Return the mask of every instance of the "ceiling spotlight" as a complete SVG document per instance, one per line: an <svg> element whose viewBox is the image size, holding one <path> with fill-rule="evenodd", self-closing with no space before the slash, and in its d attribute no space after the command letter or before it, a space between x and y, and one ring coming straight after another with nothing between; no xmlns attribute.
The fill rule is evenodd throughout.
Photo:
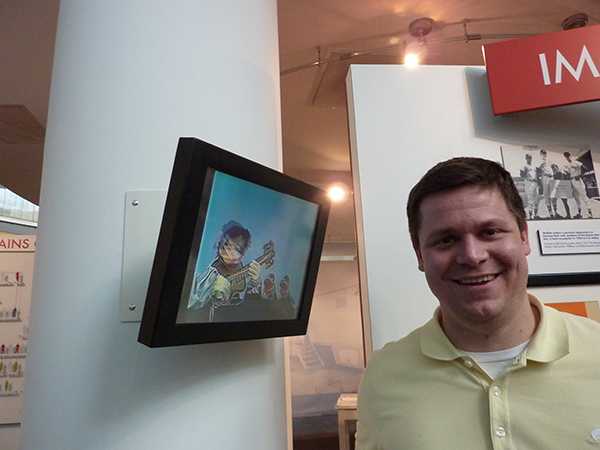
<svg viewBox="0 0 600 450"><path fill-rule="evenodd" d="M410 52L411 53L406 53L404 57L404 64L409 67L415 67L419 65L420 63L420 58L418 54Z"/></svg>
<svg viewBox="0 0 600 450"><path fill-rule="evenodd" d="M414 20L409 24L409 34L414 37L421 40L425 38L432 30L435 22L432 18L426 17L422 17Z"/></svg>
<svg viewBox="0 0 600 450"><path fill-rule="evenodd" d="M335 184L335 185L330 186L327 191L327 194L331 201L335 203L338 203L342 201L346 198L347 194L347 192L344 186L339 184Z"/></svg>

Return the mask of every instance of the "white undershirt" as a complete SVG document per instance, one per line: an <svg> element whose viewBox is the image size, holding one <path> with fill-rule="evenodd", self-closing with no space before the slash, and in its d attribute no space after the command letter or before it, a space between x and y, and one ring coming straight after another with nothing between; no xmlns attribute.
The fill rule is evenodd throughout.
<svg viewBox="0 0 600 450"><path fill-rule="evenodd" d="M514 347L498 351L488 352L464 352L468 355L493 379L496 379L505 373L513 365L513 361L524 351L530 341L528 339L527 341Z"/></svg>

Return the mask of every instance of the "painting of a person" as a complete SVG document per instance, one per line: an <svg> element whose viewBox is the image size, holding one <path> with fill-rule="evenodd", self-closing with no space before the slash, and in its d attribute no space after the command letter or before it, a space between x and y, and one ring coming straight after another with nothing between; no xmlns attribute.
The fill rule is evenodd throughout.
<svg viewBox="0 0 600 450"><path fill-rule="evenodd" d="M263 285L262 294L263 298L270 300L276 300L275 281L275 275L271 272L263 281Z"/></svg>
<svg viewBox="0 0 600 450"><path fill-rule="evenodd" d="M291 299L290 292L289 287L290 289L290 280L288 275L285 275L282 279L279 284L279 297L282 299Z"/></svg>
<svg viewBox="0 0 600 450"><path fill-rule="evenodd" d="M221 307L240 304L244 299L246 292L256 286L260 279L261 265L256 261L252 261L244 268L243 258L251 243L251 236L249 231L236 221L231 221L223 226L221 236L218 242L215 258L205 271L195 274L192 286L188 309L195 310L209 308L209 321L213 321L215 310Z"/></svg>

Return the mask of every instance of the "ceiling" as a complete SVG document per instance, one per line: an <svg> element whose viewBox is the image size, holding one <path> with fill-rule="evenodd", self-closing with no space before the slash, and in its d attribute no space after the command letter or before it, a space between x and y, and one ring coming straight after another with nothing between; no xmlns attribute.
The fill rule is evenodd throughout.
<svg viewBox="0 0 600 450"><path fill-rule="evenodd" d="M19 195L37 204L39 199L43 153L43 142L47 113L58 4L58 0L0 0L0 183Z"/></svg>
<svg viewBox="0 0 600 450"><path fill-rule="evenodd" d="M278 0L279 33L284 169L287 173L322 187L335 180L351 186L347 117L344 81L349 64L400 63L405 50L414 48L424 53L423 64L482 64L481 43L494 41L497 35L527 35L560 30L562 19L582 11L589 15L589 24L600 24L600 3L596 0L506 0L502 1L480 0ZM0 0L0 146L0 182L31 201L38 202L41 176L43 137L46 121L55 31L59 0ZM328 242L353 242L355 238L352 199L333 207L327 234ZM409 24L418 17L429 17L435 20L433 28L422 44L408 33ZM471 39L477 34L484 39Z"/></svg>
<svg viewBox="0 0 600 450"><path fill-rule="evenodd" d="M560 1L556 0L432 0L418 1L384 0L278 0L283 142L285 172L309 182L321 184L322 180L350 180L350 165L345 87L348 64L401 63L405 49L422 52L422 63L434 65L483 65L481 43L497 41L498 35L528 35L561 30L561 23L566 17L581 12L588 13L590 25L600 23L600 2L593 0ZM328 242L354 241L355 237L352 200L333 207L327 235ZM408 33L409 23L420 17L429 17L435 20L433 29L422 44ZM466 40L465 31L472 38L478 33L483 39ZM324 64L309 66L320 58Z"/></svg>

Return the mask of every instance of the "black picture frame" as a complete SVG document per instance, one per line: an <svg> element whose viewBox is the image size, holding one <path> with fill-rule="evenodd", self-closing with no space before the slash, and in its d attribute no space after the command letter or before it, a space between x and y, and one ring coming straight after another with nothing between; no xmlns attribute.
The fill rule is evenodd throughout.
<svg viewBox="0 0 600 450"><path fill-rule="evenodd" d="M179 140L170 182L138 337L139 342L150 347L159 347L301 335L306 332L330 207L330 201L323 190L291 177L196 138L183 137ZM305 273L297 308L297 314L294 319L276 320L247 320L241 321L180 323L176 320L180 305L189 289L190 273L194 274L199 243L206 221L213 176L216 171L309 203L317 206L316 218L305 268Z"/></svg>
<svg viewBox="0 0 600 450"><path fill-rule="evenodd" d="M528 287L543 287L556 286L579 285L583 285L600 284L600 272L578 272L576 273L550 273L530 275L528 277Z"/></svg>

